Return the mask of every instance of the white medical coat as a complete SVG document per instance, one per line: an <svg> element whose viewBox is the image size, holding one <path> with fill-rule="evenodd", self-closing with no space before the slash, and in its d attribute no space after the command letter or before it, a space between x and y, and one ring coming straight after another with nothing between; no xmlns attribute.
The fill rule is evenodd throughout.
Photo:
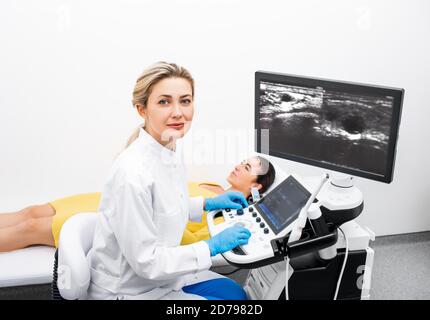
<svg viewBox="0 0 430 320"><path fill-rule="evenodd" d="M189 198L188 194L185 165L180 150L172 151L161 145L142 128L138 138L117 157L109 174L102 193L98 219L95 231L93 245L87 256L91 272L91 281L87 298L104 299L159 299L164 297L183 298L184 292L180 289L185 285L211 278L209 272L201 272L210 268L212 264L208 245L204 241L182 246L180 242L188 220L200 221L203 209L203 197ZM173 292L179 292L176 297Z"/></svg>

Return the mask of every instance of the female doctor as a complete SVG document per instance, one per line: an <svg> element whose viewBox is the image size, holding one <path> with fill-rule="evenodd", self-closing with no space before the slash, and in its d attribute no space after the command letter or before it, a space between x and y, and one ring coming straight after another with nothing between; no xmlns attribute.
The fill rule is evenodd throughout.
<svg viewBox="0 0 430 320"><path fill-rule="evenodd" d="M171 63L159 62L147 69L137 80L133 94L133 104L144 119L144 127L140 129L140 134L116 159L107 178L102 194L92 250L87 254L91 272L91 281L88 291L88 298L93 299L246 299L246 294L238 284L231 280L208 270L211 266L211 257L247 243L250 236L250 231L242 227L232 227L207 240L181 246L180 241L188 220L197 221L201 218L202 211L227 208L239 209L248 205L242 193L231 191L217 197L205 199L199 197L189 199L186 182L186 174L180 151L176 146L176 140L183 137L191 125L193 114L194 80L186 69Z"/></svg>

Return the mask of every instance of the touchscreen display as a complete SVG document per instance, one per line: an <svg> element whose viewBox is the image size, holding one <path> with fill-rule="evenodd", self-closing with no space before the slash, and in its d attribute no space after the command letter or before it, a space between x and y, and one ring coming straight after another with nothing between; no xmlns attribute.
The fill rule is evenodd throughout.
<svg viewBox="0 0 430 320"><path fill-rule="evenodd" d="M262 216L271 227L275 234L277 234L295 220L298 216L301 210L305 205L311 195L311 193L298 182L293 176L290 176L280 184L271 192L257 203L255 206Z"/></svg>

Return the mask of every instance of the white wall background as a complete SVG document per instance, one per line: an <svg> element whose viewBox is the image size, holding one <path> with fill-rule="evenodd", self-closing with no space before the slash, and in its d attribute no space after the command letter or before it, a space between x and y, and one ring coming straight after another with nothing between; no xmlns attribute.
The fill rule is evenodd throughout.
<svg viewBox="0 0 430 320"><path fill-rule="evenodd" d="M136 125L140 122L130 103L132 89L136 78L146 66L160 60L176 62L187 67L196 79L196 115L192 131L187 138L201 149L190 165L190 178L220 180L248 150L234 153L231 160L216 164L199 160L202 153L210 151L193 132L224 129L246 132L253 129L254 71L263 70L399 87L406 89L394 179L391 185L360 179L356 182L365 195L366 208L359 220L380 235L430 230L430 211L426 205L430 195L429 106L428 93L430 89L430 2L426 0L398 1L388 0L370 1L285 1L183 0L179 1L105 0L1 0L0 5L0 212L16 210L22 207L77 193L101 190L104 178L114 157ZM285 170L308 174L319 173L317 169L279 159L279 163Z"/></svg>

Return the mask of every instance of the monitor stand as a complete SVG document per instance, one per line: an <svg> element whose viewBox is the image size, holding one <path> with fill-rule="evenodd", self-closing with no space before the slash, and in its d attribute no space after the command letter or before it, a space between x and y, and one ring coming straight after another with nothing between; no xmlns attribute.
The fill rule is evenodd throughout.
<svg viewBox="0 0 430 320"><path fill-rule="evenodd" d="M335 187L342 188L350 188L354 187L353 176L348 175L341 173L340 173L335 172L330 174L331 179L330 180L330 184ZM335 190L337 189L332 189Z"/></svg>
<svg viewBox="0 0 430 320"><path fill-rule="evenodd" d="M319 193L317 197L319 206L323 216L327 222L333 223L337 226L354 219L363 211L363 194L354 184L354 179L352 176L335 172L331 172L329 182L325 184L325 185Z"/></svg>

